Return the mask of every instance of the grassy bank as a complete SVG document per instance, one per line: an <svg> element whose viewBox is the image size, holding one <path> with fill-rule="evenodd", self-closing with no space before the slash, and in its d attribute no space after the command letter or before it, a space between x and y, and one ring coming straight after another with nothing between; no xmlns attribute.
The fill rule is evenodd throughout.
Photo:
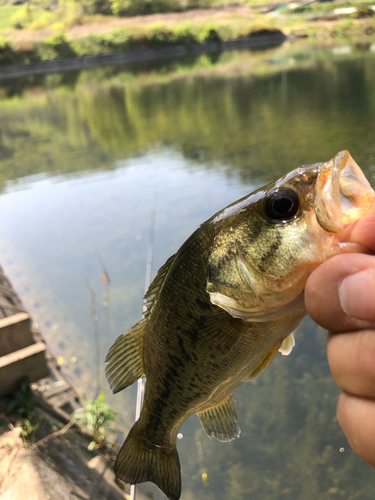
<svg viewBox="0 0 375 500"><path fill-rule="evenodd" d="M291 4L263 4L257 0L241 0L235 5L229 5L229 0L144 0L88 0L78 3L71 1L52 10L47 0L34 0L38 2L21 5L0 5L0 64L25 63L112 53L206 42L231 40L261 34L284 33L296 38L303 37L319 38L342 37L357 35L370 35L375 33L375 20L370 1L356 2L352 12L337 13L337 8L345 9L352 5L348 0L332 2L315 2L303 5Z"/></svg>
<svg viewBox="0 0 375 500"><path fill-rule="evenodd" d="M121 28L112 29L109 33L97 34L92 33L78 38L70 38L63 32L58 32L41 41L26 41L19 43L15 43L4 37L0 38L0 63L4 64L36 62L50 60L129 51L140 49L159 48L177 45L190 45L194 43L218 42L232 38L230 34L226 37L224 31L209 25L194 27L187 24L171 28L164 24L158 23L145 28L137 28L133 29ZM251 23L233 38L243 38L259 35L280 33L280 30L269 24Z"/></svg>

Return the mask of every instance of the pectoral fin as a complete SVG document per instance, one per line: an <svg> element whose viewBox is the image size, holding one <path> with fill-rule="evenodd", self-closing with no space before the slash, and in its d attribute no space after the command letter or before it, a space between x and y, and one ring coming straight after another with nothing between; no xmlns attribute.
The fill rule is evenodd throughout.
<svg viewBox="0 0 375 500"><path fill-rule="evenodd" d="M287 338L286 337L280 346L279 351L280 353L284 355L289 355L295 345L295 340L294 335L292 332Z"/></svg>
<svg viewBox="0 0 375 500"><path fill-rule="evenodd" d="M127 332L119 337L110 349L105 361L107 365L105 370L107 379L110 386L114 393L119 392L135 382L144 375L143 358L143 340L146 323L146 321L142 320L134 326Z"/></svg>
<svg viewBox="0 0 375 500"><path fill-rule="evenodd" d="M277 353L282 343L282 341L280 341L271 348L258 364L247 377L242 380L246 382L251 381L255 379L269 367Z"/></svg>
<svg viewBox="0 0 375 500"><path fill-rule="evenodd" d="M213 436L220 441L231 441L240 435L240 429L237 423L237 417L233 401L233 395L230 395L217 405L205 411L197 413L203 428L209 437Z"/></svg>
<svg viewBox="0 0 375 500"><path fill-rule="evenodd" d="M212 315L201 318L201 322L199 328L199 335L197 349L202 350L216 351L216 355L226 355L235 345L239 338L249 330L250 326L246 323L240 320L236 320L232 317L223 311Z"/></svg>

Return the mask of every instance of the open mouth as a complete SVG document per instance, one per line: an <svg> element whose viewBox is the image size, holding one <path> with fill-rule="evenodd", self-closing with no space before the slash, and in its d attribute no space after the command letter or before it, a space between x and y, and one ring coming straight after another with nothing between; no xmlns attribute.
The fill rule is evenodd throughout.
<svg viewBox="0 0 375 500"><path fill-rule="evenodd" d="M349 224L357 220L368 211L374 202L375 198L374 191L360 168L351 156L349 152L344 150L338 153L334 158L327 162L322 164L317 179L315 187L315 210L317 219L320 226L326 231L332 233L338 233L342 231L345 225Z"/></svg>

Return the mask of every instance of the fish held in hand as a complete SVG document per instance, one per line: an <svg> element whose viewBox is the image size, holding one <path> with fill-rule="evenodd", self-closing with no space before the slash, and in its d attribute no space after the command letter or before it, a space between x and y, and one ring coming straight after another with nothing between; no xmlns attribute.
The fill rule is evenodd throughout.
<svg viewBox="0 0 375 500"><path fill-rule="evenodd" d="M308 275L325 260L341 252L363 250L358 246L340 242L339 238L344 226L357 220L370 209L374 202L374 192L361 170L347 151L342 151L328 162L302 166L276 181L230 205L202 224L160 270L145 296L147 309L142 320L115 341L107 356L106 374L113 392L121 391L143 376L147 379L141 416L130 431L117 458L115 472L120 479L132 484L148 481L154 482L170 500L179 500L181 492L181 476L176 440L179 428L190 415L197 413L205 432L221 441L229 441L240 435L233 399L233 390L244 382L255 379L269 366L278 351L288 355L294 346L293 331L306 314L303 292Z"/></svg>

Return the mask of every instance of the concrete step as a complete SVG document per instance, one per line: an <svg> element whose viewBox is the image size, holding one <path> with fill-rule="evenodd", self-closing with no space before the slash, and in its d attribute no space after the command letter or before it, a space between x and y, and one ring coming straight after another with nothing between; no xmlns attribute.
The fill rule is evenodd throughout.
<svg viewBox="0 0 375 500"><path fill-rule="evenodd" d="M0 397L10 394L16 390L20 379L24 376L28 376L31 382L34 382L48 375L48 370L45 353L46 353L46 347L43 342L39 342L10 353L4 356L0 357Z"/></svg>
<svg viewBox="0 0 375 500"><path fill-rule="evenodd" d="M68 417L77 409L81 407L81 406L75 398L75 389L68 389L68 390L55 395L54 397L48 398L48 402L57 409L57 408L62 412Z"/></svg>
<svg viewBox="0 0 375 500"><path fill-rule="evenodd" d="M31 332L30 321L30 315L24 312L21 312L10 316L0 319L0 356L4 356L24 348L33 344L33 340Z"/></svg>

